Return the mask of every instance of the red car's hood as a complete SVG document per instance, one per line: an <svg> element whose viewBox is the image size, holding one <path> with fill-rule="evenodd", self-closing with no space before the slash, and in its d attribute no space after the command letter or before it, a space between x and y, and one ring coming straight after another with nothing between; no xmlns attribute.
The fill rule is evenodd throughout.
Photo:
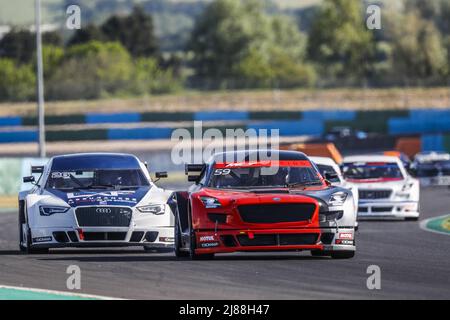
<svg viewBox="0 0 450 320"><path fill-rule="evenodd" d="M267 190L261 189L249 191L231 190L222 190L206 188L201 191L203 195L217 198L223 205L227 205L231 202L235 202L236 204L255 203L272 203L276 202L280 203L287 202L298 202L315 203L315 200L307 195L302 193L302 191L310 191L323 189L323 187L313 187L315 188L298 189L289 191L288 189L284 188Z"/></svg>

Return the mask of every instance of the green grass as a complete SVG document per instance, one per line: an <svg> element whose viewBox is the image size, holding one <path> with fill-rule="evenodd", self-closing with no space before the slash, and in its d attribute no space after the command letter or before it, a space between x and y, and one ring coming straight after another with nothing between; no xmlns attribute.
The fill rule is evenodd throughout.
<svg viewBox="0 0 450 320"><path fill-rule="evenodd" d="M0 287L0 300L99 300L92 297L87 297L68 293L39 290L18 288Z"/></svg>

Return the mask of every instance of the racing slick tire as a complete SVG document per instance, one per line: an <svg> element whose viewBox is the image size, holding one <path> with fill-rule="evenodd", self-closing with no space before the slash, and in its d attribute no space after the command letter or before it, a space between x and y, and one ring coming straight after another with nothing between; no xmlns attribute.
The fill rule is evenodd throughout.
<svg viewBox="0 0 450 320"><path fill-rule="evenodd" d="M20 252L26 253L27 249L26 246L23 245L24 240L23 229L23 224L25 223L24 208L24 203L23 201L19 201L19 214L18 219L19 239L19 246Z"/></svg>
<svg viewBox="0 0 450 320"><path fill-rule="evenodd" d="M27 246L25 250L25 253L30 254L48 254L49 252L49 248L33 248L31 245L31 231L28 227L27 229Z"/></svg>
<svg viewBox="0 0 450 320"><path fill-rule="evenodd" d="M214 254L199 254L195 253L196 245L196 240L195 231L191 229L190 235L190 239L189 256L191 259L192 260L210 260L214 258Z"/></svg>
<svg viewBox="0 0 450 320"><path fill-rule="evenodd" d="M315 257L320 257L329 256L329 254L328 254L322 250L312 250L311 253L312 256Z"/></svg>
<svg viewBox="0 0 450 320"><path fill-rule="evenodd" d="M355 251L336 251L331 253L331 258L334 259L350 259L354 257L355 255Z"/></svg>
<svg viewBox="0 0 450 320"><path fill-rule="evenodd" d="M189 252L181 250L182 243L180 227L178 213L175 217L175 224L174 229L175 227L174 234L174 252L176 257L179 258L184 258L189 257Z"/></svg>
<svg viewBox="0 0 450 320"><path fill-rule="evenodd" d="M314 257L330 257L333 259L350 259L354 257L355 255L355 251L330 251L316 250L312 250L310 254Z"/></svg>
<svg viewBox="0 0 450 320"><path fill-rule="evenodd" d="M25 253L27 252L27 247L23 245L22 245L24 237L23 234L22 225L19 220L19 226L18 224L19 232L19 248L20 252Z"/></svg>
<svg viewBox="0 0 450 320"><path fill-rule="evenodd" d="M19 235L19 248L20 252L27 254L46 254L50 251L49 250L48 248L32 248L31 241L31 231L26 221L25 214L24 202L20 200L19 205L19 217L18 221ZM24 241L24 238L23 225L26 224L27 234L26 246L23 245Z"/></svg>

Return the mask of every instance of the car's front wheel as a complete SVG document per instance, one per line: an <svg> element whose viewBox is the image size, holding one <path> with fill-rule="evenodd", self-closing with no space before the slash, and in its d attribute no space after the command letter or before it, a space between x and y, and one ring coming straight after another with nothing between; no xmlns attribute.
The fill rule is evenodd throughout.
<svg viewBox="0 0 450 320"><path fill-rule="evenodd" d="M354 257L355 255L355 251L336 251L331 253L331 257L334 259L350 259Z"/></svg>
<svg viewBox="0 0 450 320"><path fill-rule="evenodd" d="M31 244L32 243L31 232L31 231L28 227L27 229L27 239L26 253L29 254L45 254L49 253L49 249L47 248L33 248Z"/></svg>
<svg viewBox="0 0 450 320"><path fill-rule="evenodd" d="M189 252L185 251L182 251L182 249L181 228L179 224L179 219L178 215L175 216L174 237L174 248L175 256L178 258L185 258L189 256Z"/></svg>

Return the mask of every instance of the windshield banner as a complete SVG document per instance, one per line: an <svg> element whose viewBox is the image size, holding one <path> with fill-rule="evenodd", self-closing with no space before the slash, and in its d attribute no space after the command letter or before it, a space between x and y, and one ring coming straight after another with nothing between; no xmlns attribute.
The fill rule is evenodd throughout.
<svg viewBox="0 0 450 320"><path fill-rule="evenodd" d="M269 160L265 161L244 162L224 163L216 163L215 168L223 169L227 168L229 169L236 168L240 168L263 167L311 167L311 162L304 160L292 160L272 161Z"/></svg>

